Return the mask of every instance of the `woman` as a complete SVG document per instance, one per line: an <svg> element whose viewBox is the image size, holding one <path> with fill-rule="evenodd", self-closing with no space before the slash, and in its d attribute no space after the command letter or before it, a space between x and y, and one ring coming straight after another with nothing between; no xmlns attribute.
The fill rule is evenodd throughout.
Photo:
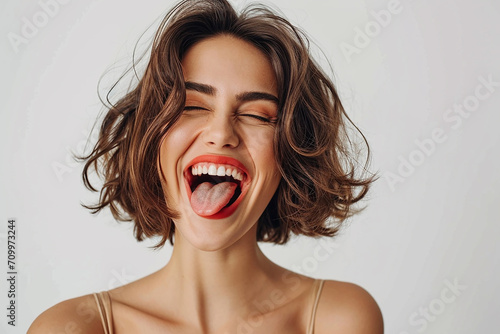
<svg viewBox="0 0 500 334"><path fill-rule="evenodd" d="M165 267L152 274L122 287L61 302L41 314L31 326L29 333L65 332L98 333L383 333L382 316L376 303L366 291L352 283L316 280L289 271L271 262L258 248L258 240L284 244L292 233L313 236L333 236L338 231L340 222L352 213L352 204L363 198L372 179L357 178L345 131L346 116L333 85L309 56L306 38L284 19L261 7L252 7L238 15L226 0L208 1L182 1L165 17L155 37L148 66L137 86L110 108L103 121L99 140L87 160L83 175L86 185L95 191L87 176L91 168L102 166L101 172L105 180L99 203L91 208L96 212L108 206L117 219L134 221L136 239L161 235L160 248L168 239L173 245L172 255Z"/></svg>

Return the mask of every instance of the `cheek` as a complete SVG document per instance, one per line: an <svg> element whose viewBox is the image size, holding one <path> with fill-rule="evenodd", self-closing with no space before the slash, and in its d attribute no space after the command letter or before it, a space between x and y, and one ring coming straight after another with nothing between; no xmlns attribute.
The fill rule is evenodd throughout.
<svg viewBox="0 0 500 334"><path fill-rule="evenodd" d="M181 117L168 131L162 140L160 156L163 162L171 161L173 160L174 164L185 152L194 138L199 125L192 121L186 120Z"/></svg>
<svg viewBox="0 0 500 334"><path fill-rule="evenodd" d="M168 203L171 199L168 195L170 192L168 188L172 183L172 178L170 177L172 168L168 163L172 161L172 157L170 156L171 152L169 148L169 143L167 137L165 137L162 142L160 147L159 162L158 171L160 175L161 184L163 189L163 192Z"/></svg>
<svg viewBox="0 0 500 334"><path fill-rule="evenodd" d="M162 148L166 150L173 150L178 149L180 144L184 142L185 143L187 138L190 131L189 124L180 119L170 128L165 136L162 144Z"/></svg>
<svg viewBox="0 0 500 334"><path fill-rule="evenodd" d="M274 128L265 128L258 131L251 131L245 132L245 140L246 146L250 153L253 159L256 164L264 165L273 169L277 171L277 167L275 162L274 145Z"/></svg>
<svg viewBox="0 0 500 334"><path fill-rule="evenodd" d="M263 131L246 131L244 135L245 135L245 142L247 147L253 151L262 152L260 153L266 155L273 154L273 133L270 129L266 129Z"/></svg>
<svg viewBox="0 0 500 334"><path fill-rule="evenodd" d="M170 186L174 186L176 178L178 162L187 149L189 141L188 133L192 134L183 123L179 121L171 127L163 138L160 148L159 161L159 171L165 191Z"/></svg>

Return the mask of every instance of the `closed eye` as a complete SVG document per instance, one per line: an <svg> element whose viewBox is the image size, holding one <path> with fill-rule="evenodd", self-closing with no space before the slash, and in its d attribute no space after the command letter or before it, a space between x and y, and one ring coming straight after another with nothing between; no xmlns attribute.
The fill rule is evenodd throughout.
<svg viewBox="0 0 500 334"><path fill-rule="evenodd" d="M198 106L185 106L184 109L184 111L199 110L208 110L208 109Z"/></svg>
<svg viewBox="0 0 500 334"><path fill-rule="evenodd" d="M249 117L265 123L275 123L276 121L276 119L274 118L266 117L254 114L241 114L238 116Z"/></svg>

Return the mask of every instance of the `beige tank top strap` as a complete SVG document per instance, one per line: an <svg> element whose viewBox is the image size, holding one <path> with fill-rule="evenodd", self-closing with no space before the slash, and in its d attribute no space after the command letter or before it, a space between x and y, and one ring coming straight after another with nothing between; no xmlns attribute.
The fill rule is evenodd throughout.
<svg viewBox="0 0 500 334"><path fill-rule="evenodd" d="M308 327L307 332L307 334L313 334L314 332L314 326L316 314L317 307L319 303L320 298L322 289L324 284L324 280L317 280L313 283L314 285L313 291L312 298L313 296L313 301L311 313Z"/></svg>
<svg viewBox="0 0 500 334"><path fill-rule="evenodd" d="M113 334L112 314L111 301L108 291L103 291L98 293L94 293L94 295L98 308L104 331L105 334Z"/></svg>

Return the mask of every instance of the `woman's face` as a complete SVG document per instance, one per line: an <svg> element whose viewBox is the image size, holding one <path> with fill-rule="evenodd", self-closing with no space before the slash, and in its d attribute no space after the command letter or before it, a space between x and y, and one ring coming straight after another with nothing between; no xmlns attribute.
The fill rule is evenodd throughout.
<svg viewBox="0 0 500 334"><path fill-rule="evenodd" d="M214 250L226 248L246 235L255 239L255 225L277 188L281 178L278 171L273 150L274 122L277 116L278 99L276 79L269 61L261 51L249 43L231 36L218 36L203 40L189 49L182 62L186 91L186 102L184 114L170 129L163 139L160 151L160 165L164 180L164 188L168 205L179 212L180 216L176 221L176 244L179 238L187 239L193 246L205 250Z"/></svg>

